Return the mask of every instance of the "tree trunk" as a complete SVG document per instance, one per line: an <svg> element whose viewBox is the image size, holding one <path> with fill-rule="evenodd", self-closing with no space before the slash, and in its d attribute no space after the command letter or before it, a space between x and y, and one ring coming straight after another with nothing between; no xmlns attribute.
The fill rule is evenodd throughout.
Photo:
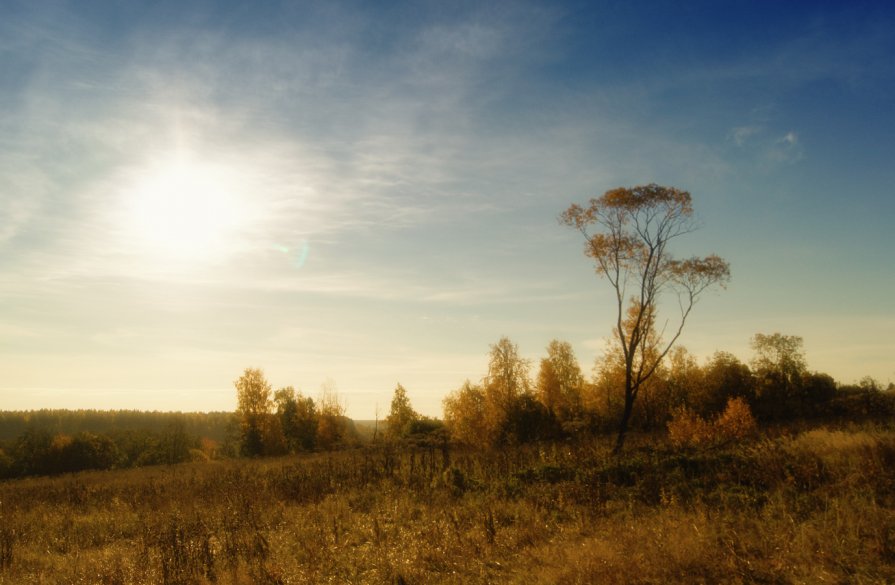
<svg viewBox="0 0 895 585"><path fill-rule="evenodd" d="M623 447L630 418L632 413L634 401L633 389L626 388L625 395L625 403L623 412L619 427L619 431L617 436L615 445L612 452L613 455L619 455Z"/></svg>

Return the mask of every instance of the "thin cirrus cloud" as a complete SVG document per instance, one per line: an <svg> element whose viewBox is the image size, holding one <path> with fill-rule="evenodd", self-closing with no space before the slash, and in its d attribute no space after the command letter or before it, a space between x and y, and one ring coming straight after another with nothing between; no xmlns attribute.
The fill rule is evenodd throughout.
<svg viewBox="0 0 895 585"><path fill-rule="evenodd" d="M769 152L769 156L773 161L786 164L796 163L803 158L804 154L803 148L799 141L798 135L794 131L789 131L784 135L775 140L773 147Z"/></svg>
<svg viewBox="0 0 895 585"><path fill-rule="evenodd" d="M742 147L754 136L762 132L763 128L759 126L739 126L734 128L730 131L729 136L738 147Z"/></svg>
<svg viewBox="0 0 895 585"><path fill-rule="evenodd" d="M751 151L755 154L759 163L765 166L771 166L793 164L803 159L805 155L803 147L796 132L791 130L781 135L773 135L765 126L757 125L748 125L733 127L728 134L728 139L732 141L738 149Z"/></svg>
<svg viewBox="0 0 895 585"><path fill-rule="evenodd" d="M769 13L768 32L738 31L717 47L725 22L698 19L684 41L656 8L648 14L517 1L443 8L438 3L373 9L349 3L298 3L268 14L264 7L158 3L104 8L20 5L0 24L0 217L0 283L5 307L0 324L21 343L8 343L10 383L36 387L125 388L127 371L197 363L183 375L195 387L221 386L222 400L232 398L228 385L243 366L270 364L271 377L309 389L331 376L347 391L388 392L396 381L426 389L429 403L479 368L488 343L508 334L532 357L553 337L571 336L584 363L603 346L590 340L608 330L607 309L579 241L557 224L556 215L567 206L615 186L656 181L689 189L707 220L699 245L735 260L731 299L740 289L775 290L773 258L750 259L757 249L791 250L798 244L822 253L828 239L812 241L826 197L815 188L811 206L804 205L808 167L835 165L821 158L827 134L813 112L826 112L816 89L832 87L844 104L854 96L889 95L891 31L885 24L859 22L843 29L793 13ZM185 235L148 253L133 196L168 165L179 160L191 161L234 199L240 220L218 233L219 254L179 263L173 258L179 245L212 240ZM619 42L653 25L663 51ZM74 368L81 351L90 368L67 384L39 373ZM799 215L799 242L789 242L787 209L815 211ZM103 378L103 351L119 354L133 351ZM722 338L747 339L753 332L736 320ZM165 205L150 209L148 232L164 224ZM769 319L799 307L768 307ZM358 397L357 410L368 417L372 405ZM708 333L696 352L711 353ZM761 214L770 209L782 209L770 222ZM448 373L427 379L426 367ZM42 343L57 353L39 355Z"/></svg>

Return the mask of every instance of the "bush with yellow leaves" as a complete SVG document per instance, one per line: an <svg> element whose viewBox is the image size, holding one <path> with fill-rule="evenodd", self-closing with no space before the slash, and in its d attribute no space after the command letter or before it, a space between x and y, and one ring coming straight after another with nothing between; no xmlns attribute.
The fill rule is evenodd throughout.
<svg viewBox="0 0 895 585"><path fill-rule="evenodd" d="M713 421L708 421L686 407L677 411L668 425L669 440L677 447L689 447L724 444L731 441L743 439L752 435L757 431L757 424L749 406L743 398L733 398L728 400L725 410Z"/></svg>

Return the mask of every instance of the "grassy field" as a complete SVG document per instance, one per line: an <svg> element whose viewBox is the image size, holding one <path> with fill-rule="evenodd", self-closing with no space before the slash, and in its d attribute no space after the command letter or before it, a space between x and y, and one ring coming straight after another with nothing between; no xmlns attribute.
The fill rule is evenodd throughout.
<svg viewBox="0 0 895 585"><path fill-rule="evenodd" d="M235 460L0 482L0 584L409 583L895 583L895 430L863 425L842 430L816 429L704 450L675 450L661 440L634 439L621 458L612 458L602 443L530 446L489 453L381 446L329 454L253 461Z"/></svg>

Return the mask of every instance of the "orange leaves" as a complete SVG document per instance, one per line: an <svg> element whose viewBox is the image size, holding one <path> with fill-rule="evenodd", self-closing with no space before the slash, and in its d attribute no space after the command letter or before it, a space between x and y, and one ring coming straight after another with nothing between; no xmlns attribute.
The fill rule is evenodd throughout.
<svg viewBox="0 0 895 585"><path fill-rule="evenodd" d="M654 373L679 336L699 294L713 284L725 285L730 276L729 264L716 255L676 261L667 249L670 240L694 230L692 199L688 192L671 187L664 187L654 184L609 190L600 198L591 199L586 209L574 203L560 217L560 222L580 231L586 240L585 253L595 261L597 273L606 278L615 290L617 303L617 335L625 364L625 403L616 450L620 449L638 390ZM680 313L677 326L670 329L670 340L661 342L662 332L656 336L653 329L660 300L666 293L676 298ZM624 302L631 295L633 320L624 319Z"/></svg>
<svg viewBox="0 0 895 585"><path fill-rule="evenodd" d="M559 219L562 224L570 226L583 231L592 220L589 213L580 206L576 204L572 204L566 211L561 214Z"/></svg>
<svg viewBox="0 0 895 585"><path fill-rule="evenodd" d="M596 204L607 209L611 208L624 210L630 213L637 213L645 209L664 207L670 209L676 209L681 215L690 216L693 211L689 192L670 187L665 187L652 183L647 185L628 188L618 188L608 191L599 199L591 200L592 208Z"/></svg>
<svg viewBox="0 0 895 585"><path fill-rule="evenodd" d="M747 403L743 398L734 398L729 400L725 409L721 415L715 422L717 433L722 439L732 440L745 438L754 434L757 430L757 424Z"/></svg>
<svg viewBox="0 0 895 585"><path fill-rule="evenodd" d="M680 284L688 291L700 290L716 282L724 283L729 277L729 265L716 255L679 261L673 259L666 250L667 243L672 239L693 230L692 216L693 212L691 196L687 191L651 184L629 188L618 188L607 191L602 197L591 199L587 208L574 203L560 215L560 222L581 231L586 239L585 254L595 260L597 272L610 278L614 286L626 283L631 276L641 282L648 279L660 284L666 280L663 276Z"/></svg>
<svg viewBox="0 0 895 585"><path fill-rule="evenodd" d="M712 254L704 258L693 257L685 260L670 260L668 266L674 282L687 291L695 294L714 284L725 287L730 278L730 269L729 264L717 255Z"/></svg>
<svg viewBox="0 0 895 585"><path fill-rule="evenodd" d="M689 409L682 409L676 413L667 426L669 439L676 447L691 446L699 446L710 442L712 435L712 425L707 421Z"/></svg>
<svg viewBox="0 0 895 585"><path fill-rule="evenodd" d="M726 408L720 416L711 422L704 419L688 409L679 410L668 424L669 440L677 447L687 446L691 447L725 443L746 438L754 434L757 430L757 424L749 406L743 398L733 398L728 400Z"/></svg>
<svg viewBox="0 0 895 585"><path fill-rule="evenodd" d="M597 270L600 274L609 275L626 270L631 265L641 264L648 255L649 250L638 238L626 233L598 233L591 236L586 242L585 251L586 255L594 259L597 265Z"/></svg>

